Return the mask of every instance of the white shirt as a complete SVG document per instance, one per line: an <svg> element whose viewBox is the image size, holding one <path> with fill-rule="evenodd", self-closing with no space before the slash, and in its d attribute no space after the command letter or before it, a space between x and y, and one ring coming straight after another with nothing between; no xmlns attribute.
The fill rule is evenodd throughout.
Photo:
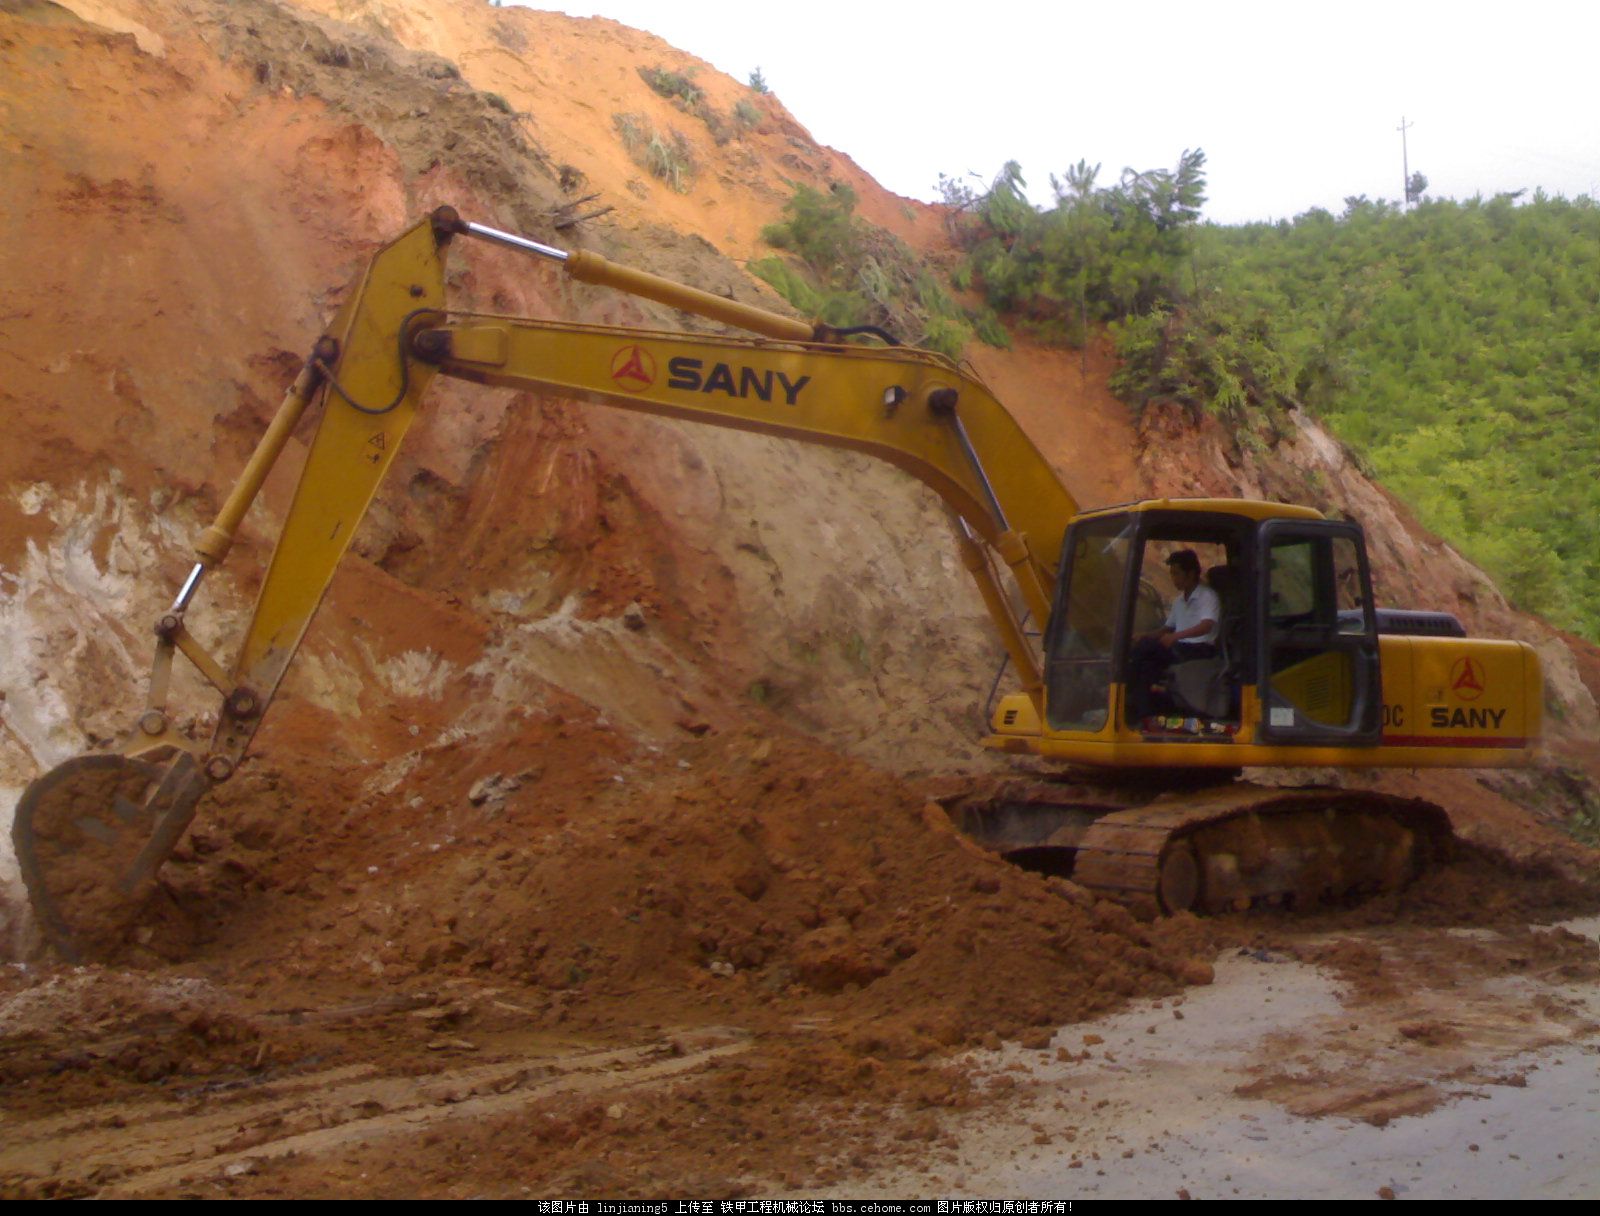
<svg viewBox="0 0 1600 1216"><path fill-rule="evenodd" d="M1180 632L1209 620L1212 624L1208 632L1189 636L1180 640L1189 643L1215 643L1218 636L1218 622L1220 618L1220 599L1214 590L1202 583L1186 595L1180 595L1174 599L1165 622L1166 626Z"/></svg>

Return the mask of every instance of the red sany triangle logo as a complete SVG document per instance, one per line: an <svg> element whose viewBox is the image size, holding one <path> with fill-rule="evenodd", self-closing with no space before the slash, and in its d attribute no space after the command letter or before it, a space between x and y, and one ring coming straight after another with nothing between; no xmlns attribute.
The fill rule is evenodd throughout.
<svg viewBox="0 0 1600 1216"><path fill-rule="evenodd" d="M1452 666L1450 674L1450 685L1452 693L1460 700L1473 701L1481 697L1485 691L1482 665L1469 658L1464 657L1456 661Z"/></svg>
<svg viewBox="0 0 1600 1216"><path fill-rule="evenodd" d="M655 359L639 345L629 345L618 350L611 360L611 377L618 386L630 392L639 392L652 386L656 376Z"/></svg>

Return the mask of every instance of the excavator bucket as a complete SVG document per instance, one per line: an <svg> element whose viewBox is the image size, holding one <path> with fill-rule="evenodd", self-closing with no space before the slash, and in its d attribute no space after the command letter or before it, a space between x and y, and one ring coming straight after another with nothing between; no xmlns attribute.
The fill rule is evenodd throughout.
<svg viewBox="0 0 1600 1216"><path fill-rule="evenodd" d="M90 754L67 760L29 785L17 804L12 831L15 851L41 933L70 962L107 957L121 947L156 889L155 874L193 818L198 801L211 785L190 752L168 747L146 755Z"/></svg>

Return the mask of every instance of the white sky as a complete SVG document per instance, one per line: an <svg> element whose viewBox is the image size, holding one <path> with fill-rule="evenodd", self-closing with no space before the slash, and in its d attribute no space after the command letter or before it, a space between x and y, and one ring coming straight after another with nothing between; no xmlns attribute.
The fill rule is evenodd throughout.
<svg viewBox="0 0 1600 1216"><path fill-rule="evenodd" d="M992 176L1008 158L1020 161L1036 202L1049 201L1049 178L1080 158L1102 163L1101 184L1114 181L1123 167L1173 167L1184 148L1201 147L1207 153L1208 218L1223 223L1291 217L1315 205L1339 212L1348 194L1398 199L1402 191L1401 117L1408 119L1409 167L1428 176L1430 196L1459 198L1541 186L1554 195L1600 194L1600 3L1533 0L1511 3L1340 0L1336 2L1059 2L1036 8L990 0L764 4L756 0L618 0L565 4L546 0L532 6L607 17L653 32L742 81L759 65L771 89L818 141L846 153L891 191L932 200L939 174Z"/></svg>

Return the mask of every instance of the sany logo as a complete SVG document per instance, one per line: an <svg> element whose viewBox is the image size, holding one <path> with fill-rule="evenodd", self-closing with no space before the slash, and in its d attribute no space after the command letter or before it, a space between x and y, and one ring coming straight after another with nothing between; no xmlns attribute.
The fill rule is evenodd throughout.
<svg viewBox="0 0 1600 1216"><path fill-rule="evenodd" d="M619 349L614 355L611 362L611 377L618 386L630 392L640 392L652 386L656 375L656 366L654 357L639 345L630 345Z"/></svg>
<svg viewBox="0 0 1600 1216"><path fill-rule="evenodd" d="M1466 656L1454 662L1450 671L1450 688L1455 697L1463 701L1475 701L1481 697L1485 691L1482 665Z"/></svg>

